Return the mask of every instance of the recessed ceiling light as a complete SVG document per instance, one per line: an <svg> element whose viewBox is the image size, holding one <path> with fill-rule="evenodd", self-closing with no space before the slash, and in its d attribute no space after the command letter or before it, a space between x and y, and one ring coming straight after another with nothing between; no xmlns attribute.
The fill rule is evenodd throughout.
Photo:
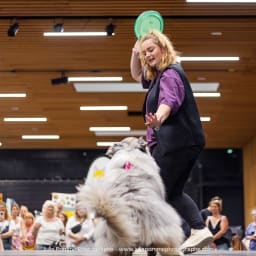
<svg viewBox="0 0 256 256"><path fill-rule="evenodd" d="M177 58L181 61L203 61L201 62L206 61L239 61L239 57L212 57L208 56L210 57L179 57Z"/></svg>
<svg viewBox="0 0 256 256"><path fill-rule="evenodd" d="M0 93L0 97L2 98L6 98L19 97L26 97L27 96L26 93Z"/></svg>
<svg viewBox="0 0 256 256"><path fill-rule="evenodd" d="M216 36L221 36L222 34L222 32L211 32L211 35Z"/></svg>
<svg viewBox="0 0 256 256"><path fill-rule="evenodd" d="M201 92L196 92L192 94L195 96L193 97L219 97L222 95L218 92L207 92L209 93Z"/></svg>
<svg viewBox="0 0 256 256"><path fill-rule="evenodd" d="M146 136L146 130L132 130L130 131L96 131L95 134L97 136L126 136L124 137L133 136Z"/></svg>
<svg viewBox="0 0 256 256"><path fill-rule="evenodd" d="M256 3L256 0L186 0L186 2L191 3Z"/></svg>
<svg viewBox="0 0 256 256"><path fill-rule="evenodd" d="M90 131L96 132L97 131L129 131L132 129L129 127L90 127L89 130Z"/></svg>
<svg viewBox="0 0 256 256"><path fill-rule="evenodd" d="M107 111L112 110L110 111L115 110L113 111L118 110L128 110L128 107L126 106L80 106L80 110L85 111Z"/></svg>
<svg viewBox="0 0 256 256"><path fill-rule="evenodd" d="M107 147L111 146L115 143L117 142L96 142L96 145L100 147Z"/></svg>
<svg viewBox="0 0 256 256"><path fill-rule="evenodd" d="M60 136L58 135L22 135L22 139L32 139L30 140L36 139L40 139L44 140L45 138L45 140L49 139L53 139L55 140L60 138Z"/></svg>
<svg viewBox="0 0 256 256"><path fill-rule="evenodd" d="M209 117L200 117L201 122L207 122L211 121L211 118Z"/></svg>
<svg viewBox="0 0 256 256"><path fill-rule="evenodd" d="M30 118L24 117L18 117L20 118L14 117L5 117L3 120L6 122L46 122L47 120L48 119L44 117L40 117L34 118L36 117L31 118L30 116Z"/></svg>
<svg viewBox="0 0 256 256"><path fill-rule="evenodd" d="M74 87L77 92L142 92L146 93L147 89L143 89L141 84L139 83L74 83ZM207 92L211 91L215 91L214 92L218 90L219 84L218 82L208 83L202 82L204 83L190 83L191 85L192 91L198 91L200 88L200 91L205 91Z"/></svg>
<svg viewBox="0 0 256 256"><path fill-rule="evenodd" d="M47 37L52 36L63 37L67 37L71 36L69 37L80 36L107 36L107 32L103 31L93 31L89 32L89 31L87 32L44 32L43 35L45 36L49 36Z"/></svg>
<svg viewBox="0 0 256 256"><path fill-rule="evenodd" d="M100 82L104 81L105 82L118 81L122 81L123 79L123 77L119 76L115 77L68 77L68 82L80 82L78 81L85 82Z"/></svg>

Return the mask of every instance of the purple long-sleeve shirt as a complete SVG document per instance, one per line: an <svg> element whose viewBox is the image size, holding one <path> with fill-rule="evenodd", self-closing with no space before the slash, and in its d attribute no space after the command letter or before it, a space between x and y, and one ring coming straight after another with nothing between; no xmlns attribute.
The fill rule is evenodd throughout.
<svg viewBox="0 0 256 256"><path fill-rule="evenodd" d="M160 90L159 91L158 105L163 104L168 105L171 109L171 115L174 115L178 110L182 104L185 94L184 84L179 75L175 70L171 69L167 69L162 75L159 86ZM147 127L147 133L146 137L148 144L150 147L156 144L156 139L154 136L153 128ZM143 88L147 89L150 85L150 81L146 80L142 77L142 84ZM148 115L148 109L146 104L146 112Z"/></svg>

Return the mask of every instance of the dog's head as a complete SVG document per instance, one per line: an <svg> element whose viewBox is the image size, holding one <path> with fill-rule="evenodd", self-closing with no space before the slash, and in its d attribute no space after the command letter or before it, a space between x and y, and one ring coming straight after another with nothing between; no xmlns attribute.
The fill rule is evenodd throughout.
<svg viewBox="0 0 256 256"><path fill-rule="evenodd" d="M140 138L132 137L128 137L119 142L115 143L107 150L106 155L111 158L114 154L120 150L124 149L129 151L134 149L138 149L143 152L147 154L149 154L149 150L147 146L147 142L141 137Z"/></svg>

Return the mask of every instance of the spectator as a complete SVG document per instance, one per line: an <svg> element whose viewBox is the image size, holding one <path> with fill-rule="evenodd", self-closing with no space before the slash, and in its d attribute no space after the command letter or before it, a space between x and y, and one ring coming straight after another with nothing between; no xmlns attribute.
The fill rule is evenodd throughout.
<svg viewBox="0 0 256 256"><path fill-rule="evenodd" d="M94 224L93 220L88 217L87 212L83 212L82 210L78 209L76 209L74 215L68 220L66 228L66 238L67 248L91 248L94 246L93 237L94 228Z"/></svg>
<svg viewBox="0 0 256 256"><path fill-rule="evenodd" d="M208 207L201 210L201 215L204 221L206 221L207 217L212 215L211 211L210 210L210 204L208 204ZM216 196L212 198L211 198L210 202L215 201L220 203L220 209L222 212L222 202L223 202L221 197L217 196Z"/></svg>
<svg viewBox="0 0 256 256"><path fill-rule="evenodd" d="M35 239L32 234L33 225L35 220L33 215L31 212L27 212L24 217L24 221L22 227L21 237L21 241L23 249L24 250L35 250Z"/></svg>
<svg viewBox="0 0 256 256"><path fill-rule="evenodd" d="M5 250L11 250L11 242L12 232L13 234L12 227L9 225L11 224L9 218L9 217L6 206L4 202L1 202L0 205L0 237L2 241L4 249Z"/></svg>
<svg viewBox="0 0 256 256"><path fill-rule="evenodd" d="M58 217L59 217L60 219L63 223L64 226L65 228L68 220L68 215L64 212L60 212Z"/></svg>
<svg viewBox="0 0 256 256"><path fill-rule="evenodd" d="M25 216L28 211L28 207L24 205L21 205L20 208L20 216L23 220Z"/></svg>
<svg viewBox="0 0 256 256"><path fill-rule="evenodd" d="M12 236L12 250L23 250L21 242L21 235L22 223L22 219L19 215L19 208L18 204L14 203L11 207L11 226L13 231Z"/></svg>
<svg viewBox="0 0 256 256"><path fill-rule="evenodd" d="M40 216L36 219L32 232L33 237L36 237L36 249L38 250L42 250L49 249L53 248L53 245L60 241L64 232L64 226L62 222L57 216L57 209L56 205L53 201L47 200L46 200L42 208L42 216Z"/></svg>
<svg viewBox="0 0 256 256"><path fill-rule="evenodd" d="M254 208L251 212L252 217L252 221L248 226L246 229L245 234L245 239L250 241L249 244L249 250L254 251L256 251L256 208Z"/></svg>
<svg viewBox="0 0 256 256"><path fill-rule="evenodd" d="M226 232L228 231L229 225L227 216L221 215L221 204L216 201L212 201L209 203L210 209L211 214L212 212L212 216L208 216L206 220L206 225L212 233L213 235L213 242L211 242L210 247L214 249L221 250L228 250L230 246L230 240L225 237L224 237Z"/></svg>

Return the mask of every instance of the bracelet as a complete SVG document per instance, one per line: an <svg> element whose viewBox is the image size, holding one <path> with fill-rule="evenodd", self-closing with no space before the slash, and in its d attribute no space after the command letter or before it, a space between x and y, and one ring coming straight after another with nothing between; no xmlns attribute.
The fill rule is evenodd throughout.
<svg viewBox="0 0 256 256"><path fill-rule="evenodd" d="M153 128L155 131L159 131L160 129L160 127L155 127Z"/></svg>

